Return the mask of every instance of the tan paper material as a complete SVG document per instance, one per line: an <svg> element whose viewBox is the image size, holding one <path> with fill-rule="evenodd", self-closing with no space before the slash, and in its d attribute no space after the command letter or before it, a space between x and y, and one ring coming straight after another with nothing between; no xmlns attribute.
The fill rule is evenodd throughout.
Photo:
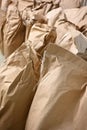
<svg viewBox="0 0 87 130"><path fill-rule="evenodd" d="M55 28L52 27L47 25L48 24L45 24L37 23L33 25L30 32L28 39L30 42L31 40L31 43L35 50L39 52L39 54L43 47L45 47L48 43L53 42L55 42L56 37L56 33Z"/></svg>
<svg viewBox="0 0 87 130"><path fill-rule="evenodd" d="M3 27L5 23L6 19L6 13L0 9L0 50L2 48L3 44Z"/></svg>
<svg viewBox="0 0 87 130"><path fill-rule="evenodd" d="M87 6L85 6L81 8L77 8L73 9L75 8L71 9L67 9L63 11L65 12L68 22L69 21L80 27L82 27L82 26L87 24L86 20L87 22ZM72 14L72 15L71 16L71 14Z"/></svg>
<svg viewBox="0 0 87 130"><path fill-rule="evenodd" d="M71 8L77 8L82 6L83 4L84 6L84 1L86 0L60 0L60 4L59 2L60 7L64 8L62 9Z"/></svg>
<svg viewBox="0 0 87 130"><path fill-rule="evenodd" d="M12 0L2 0L1 4L1 9L6 12L11 1ZM1 0L0 0L0 1L1 1Z"/></svg>
<svg viewBox="0 0 87 130"><path fill-rule="evenodd" d="M34 4L34 0L18 0L18 7L19 11L22 11L28 7L32 8Z"/></svg>
<svg viewBox="0 0 87 130"><path fill-rule="evenodd" d="M55 27L56 27L57 37L55 43L56 44L64 48L65 49L66 49L71 52L75 54L79 53L78 52L78 49L75 43L75 39L78 35L79 37L80 32L78 31L76 26L75 25L70 23L67 21L65 20L67 19L60 19L59 21L59 18L56 22Z"/></svg>
<svg viewBox="0 0 87 130"><path fill-rule="evenodd" d="M34 97L33 103L32 103L30 111L28 115L28 117L26 125L25 130L71 130L86 130L87 128L86 121L87 123L87 115L86 117L87 111L87 102L86 97L87 93L86 89L87 83L87 62L86 62L77 56L74 55L62 48L56 45L51 44L50 46L49 44L44 54L43 60L42 61L40 79L37 91Z"/></svg>
<svg viewBox="0 0 87 130"><path fill-rule="evenodd" d="M62 10L61 6L60 8L54 9L53 10L48 12L46 15L46 16L48 20L48 25L50 26L54 26L56 22L56 21L59 17L62 11Z"/></svg>
<svg viewBox="0 0 87 130"><path fill-rule="evenodd" d="M1 5L0 16L0 63L2 59L7 58L0 66L0 130L87 130L87 99L86 101L87 93L86 89L87 85L87 37L87 6L83 6L87 4L86 0L3 0ZM1 49L4 55L4 57L1 53Z"/></svg>
<svg viewBox="0 0 87 130"><path fill-rule="evenodd" d="M29 43L24 43L23 45L10 56L9 56L5 62L0 68L0 130L8 130L6 129L13 130L24 130L26 120L29 109L32 102L33 96L34 96L37 85L37 83L39 76L39 67L40 63L36 53L30 46Z"/></svg>
<svg viewBox="0 0 87 130"><path fill-rule="evenodd" d="M69 29L65 35L63 35L58 41L58 37L56 40L56 44L60 46L65 49L66 49L71 52L75 54L82 53L84 53L86 51L87 47L87 38L80 32L74 29L70 30Z"/></svg>
<svg viewBox="0 0 87 130"><path fill-rule="evenodd" d="M3 52L5 56L6 57L7 57L13 52L23 43L25 35L25 29L22 22L20 15L18 10L14 4L10 4L12 5L9 5L6 18L6 21L3 32L3 45L4 43L3 48L4 52Z"/></svg>

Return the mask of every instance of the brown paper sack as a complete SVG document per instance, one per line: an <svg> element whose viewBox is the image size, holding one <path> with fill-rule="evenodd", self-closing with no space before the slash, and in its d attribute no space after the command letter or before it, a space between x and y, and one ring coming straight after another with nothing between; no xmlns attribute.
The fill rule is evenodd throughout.
<svg viewBox="0 0 87 130"><path fill-rule="evenodd" d="M0 130L24 130L26 120L33 97L36 89L36 85L39 77L37 77L37 73L39 73L39 61L35 51L28 45L27 44L23 44L22 46L9 57L7 59L2 67L0 67Z"/></svg>
<svg viewBox="0 0 87 130"><path fill-rule="evenodd" d="M6 18L7 19L3 30L3 48L4 52L3 52L5 56L6 57L7 57L12 53L23 43L25 36L25 29L22 22L20 15L18 10L14 4L10 4L12 5L9 5Z"/></svg>
<svg viewBox="0 0 87 130"><path fill-rule="evenodd" d="M28 117L25 130L87 130L87 92L86 88L87 84L87 62L64 49L60 47L53 44L49 44L44 54L43 61L41 67L41 75L40 80L37 91L34 97L34 98Z"/></svg>

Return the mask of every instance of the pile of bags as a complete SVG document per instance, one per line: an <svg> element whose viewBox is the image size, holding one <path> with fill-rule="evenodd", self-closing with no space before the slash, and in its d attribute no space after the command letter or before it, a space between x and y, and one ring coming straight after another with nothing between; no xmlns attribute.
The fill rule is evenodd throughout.
<svg viewBox="0 0 87 130"><path fill-rule="evenodd" d="M86 119L87 121L87 93L86 89L87 85L87 26L87 0L2 0L0 4L0 14L1 18L0 21L0 46L1 54L4 60L0 66L0 130L87 130Z"/></svg>

